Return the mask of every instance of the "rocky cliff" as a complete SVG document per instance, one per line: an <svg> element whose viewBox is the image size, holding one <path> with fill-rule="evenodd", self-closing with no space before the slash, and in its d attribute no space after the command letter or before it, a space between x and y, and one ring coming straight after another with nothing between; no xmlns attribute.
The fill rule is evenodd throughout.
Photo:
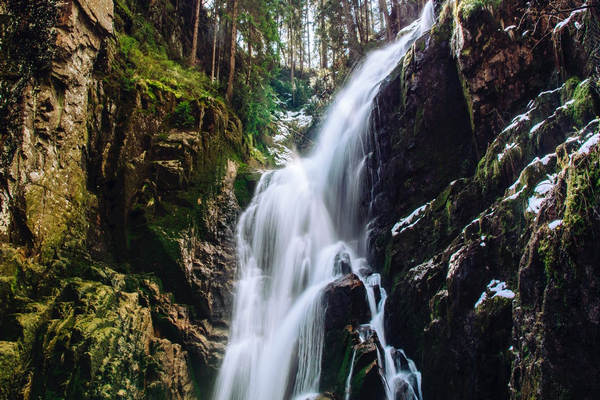
<svg viewBox="0 0 600 400"><path fill-rule="evenodd" d="M1 4L2 31L1 137L0 222L0 398L207 398L226 340L235 262L233 231L239 208L238 196L247 202L248 180L237 178L249 157L249 147L238 118L210 88L205 75L180 63L189 44L191 2L173 1L96 0L34 1L9 0Z"/></svg>
<svg viewBox="0 0 600 400"><path fill-rule="evenodd" d="M600 27L596 2L559 1L551 2L489 1L459 1L437 2L438 25L414 46L379 95L373 140L378 150L371 158L373 197L369 199L373 207L372 264L379 266L390 292L386 325L389 340L416 362L423 375L423 397L429 399L468 399L595 398L600 391L595 375L600 358L599 333L598 238L600 218L598 205L599 119L600 112L598 46Z"/></svg>

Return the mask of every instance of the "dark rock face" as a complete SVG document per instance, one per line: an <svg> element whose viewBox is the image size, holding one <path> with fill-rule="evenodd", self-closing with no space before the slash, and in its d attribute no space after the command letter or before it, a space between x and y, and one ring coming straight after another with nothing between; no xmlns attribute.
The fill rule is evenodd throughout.
<svg viewBox="0 0 600 400"><path fill-rule="evenodd" d="M376 226L389 225L389 215L405 215L431 198L443 188L443 182L449 182L466 174L474 168L474 150L467 106L463 97L455 65L451 57L449 43L437 36L422 38L405 57L404 63L385 85L376 100L378 108L374 118L376 147L379 151L370 159L370 168L378 173L372 176L374 195L372 202ZM379 243L371 243L379 262L383 261L383 249ZM427 51L415 51L431 42ZM434 169L432 163L441 166ZM453 147L452 153L446 150Z"/></svg>
<svg viewBox="0 0 600 400"><path fill-rule="evenodd" d="M337 280L326 288L323 295L323 303L326 309L325 316L325 331L344 328L347 325L357 326L362 323L369 322L370 314L366 298L366 291L362 283L356 275L352 274L348 274Z"/></svg>
<svg viewBox="0 0 600 400"><path fill-rule="evenodd" d="M378 338L374 335L365 341L355 346L353 351L355 351L353 373L350 382L349 390L351 399L366 399L368 398L381 399L385 398L385 391L384 384L381 378L380 369L378 362L377 349L382 350Z"/></svg>
<svg viewBox="0 0 600 400"><path fill-rule="evenodd" d="M370 314L366 298L366 291L362 283L356 275L349 274L344 276L327 286L323 294L323 304L325 308L325 316L324 349L322 362L321 385L321 392L331 392L341 396L344 392L347 377L350 371L353 351L358 342L358 337L355 330L361 324L367 323L370 318ZM376 354L374 359L376 364Z"/></svg>
<svg viewBox="0 0 600 400"><path fill-rule="evenodd" d="M34 44L14 57L17 71L34 71L21 79L17 74L10 86L15 92L7 112L3 98L1 119L13 121L0 136L2 150L0 180L0 398L204 398L219 364L226 344L234 272L236 264L233 233L240 208L234 189L239 161L248 157L239 119L219 100L210 96L199 98L184 87L167 87L124 70L123 65L133 68L119 47L136 24L143 21L174 58L181 57L189 43L183 32L190 31L192 2L98 1L44 1L35 2L35 10L0 3L0 14L9 14ZM2 26L3 52L18 47L19 36Z"/></svg>
<svg viewBox="0 0 600 400"><path fill-rule="evenodd" d="M598 357L597 284L595 277L598 253L587 245L595 240L599 221L593 188L597 169L599 96L596 89L600 83L588 61L572 62L593 58L590 40L582 37L574 22L597 28L599 22L592 11L581 12L563 26L530 18L532 14L552 11L552 5L526 6L515 1L484 5L475 2L442 3L437 26L415 45L381 92L374 118L374 153L370 160L374 229L370 238L371 262L380 271L389 294L385 319L388 341L415 361L423 376L423 397L429 399L466 399L593 398L600 390L592 377ZM574 364L587 365L584 372ZM569 76L589 77L582 81Z"/></svg>

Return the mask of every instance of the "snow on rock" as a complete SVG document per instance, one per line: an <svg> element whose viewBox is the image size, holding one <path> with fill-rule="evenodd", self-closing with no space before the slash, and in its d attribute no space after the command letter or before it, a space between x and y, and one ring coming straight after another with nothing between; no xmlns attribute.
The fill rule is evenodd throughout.
<svg viewBox="0 0 600 400"><path fill-rule="evenodd" d="M564 86L564 84L554 89L543 91L538 94L538 97L546 95L554 94L560 91Z"/></svg>
<svg viewBox="0 0 600 400"><path fill-rule="evenodd" d="M548 226L550 230L555 230L557 227L562 225L563 224L563 220L562 219L558 219L549 223Z"/></svg>
<svg viewBox="0 0 600 400"><path fill-rule="evenodd" d="M547 120L543 120L543 121L533 126L530 130L529 134L531 135L535 133L546 121Z"/></svg>
<svg viewBox="0 0 600 400"><path fill-rule="evenodd" d="M480 238L481 241L480 244L481 247L486 247L486 242L485 244L486 237L485 235L481 235Z"/></svg>
<svg viewBox="0 0 600 400"><path fill-rule="evenodd" d="M423 214L430 205L431 203L430 201L422 206L414 210L411 214L397 222L393 227L391 231L393 237L416 225L421 219Z"/></svg>
<svg viewBox="0 0 600 400"><path fill-rule="evenodd" d="M452 279L458 269L460 262L459 262L463 255L466 249L466 247L461 247L451 255L448 262L448 266L447 279Z"/></svg>
<svg viewBox="0 0 600 400"><path fill-rule="evenodd" d="M587 6L587 3L584 3L580 8L573 11L570 14L567 18L557 23L554 28L553 33L557 33L558 32L568 25L575 16L586 11L585 7Z"/></svg>
<svg viewBox="0 0 600 400"><path fill-rule="evenodd" d="M519 144L513 143L509 144L506 144L504 150L500 153L497 156L498 161L502 161L502 160L506 155L509 151L519 146L517 145Z"/></svg>
<svg viewBox="0 0 600 400"><path fill-rule="evenodd" d="M521 189L517 191L513 194L506 197L501 201L504 202L516 200L527 187L527 185L524 185ZM516 189L516 185L520 184L518 179L509 190L513 190Z"/></svg>
<svg viewBox="0 0 600 400"><path fill-rule="evenodd" d="M289 111L280 113L275 117L277 118L276 123L278 133L273 138L273 145L268 147L269 154L272 155L277 165L282 166L288 164L295 156L295 152L288 146L296 130L303 130L308 127L309 127L312 122L312 116L306 114L306 109L302 109L299 111Z"/></svg>
<svg viewBox="0 0 600 400"><path fill-rule="evenodd" d="M584 155L585 155L589 154L593 146L597 145L600 141L600 134L596 133L589 138L577 151L577 154Z"/></svg>
<svg viewBox="0 0 600 400"><path fill-rule="evenodd" d="M548 194L556 184L556 174L552 175L547 175L548 179L542 181L537 184L534 190L533 194L528 200L528 207L525 211L533 214L537 214L540 210L543 203L546 199Z"/></svg>
<svg viewBox="0 0 600 400"><path fill-rule="evenodd" d="M525 113L517 116L511 121L511 124L506 127L500 134L510 131L515 128L521 123L524 121L528 121L530 120L529 113L533 110L530 110Z"/></svg>
<svg viewBox="0 0 600 400"><path fill-rule="evenodd" d="M515 293L508 288L506 283L498 280L491 280L487 286L485 291L481 295L475 304L473 308L477 308L484 302L489 298L499 297L511 299L515 298Z"/></svg>

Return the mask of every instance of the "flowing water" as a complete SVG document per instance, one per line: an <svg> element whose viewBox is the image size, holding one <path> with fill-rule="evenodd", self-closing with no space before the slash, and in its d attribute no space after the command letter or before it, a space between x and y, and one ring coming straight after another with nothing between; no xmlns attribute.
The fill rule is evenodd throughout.
<svg viewBox="0 0 600 400"><path fill-rule="evenodd" d="M324 308L322 302L323 289L342 274L338 257L345 254L351 261L352 269L365 284L373 320L362 331L375 331L381 344L379 359L388 399L393 399L401 392L400 398L420 399L420 376L413 362L406 358L403 352L387 345L383 325L386 296L378 274L371 274L364 258L366 251L366 217L361 213L366 159L370 150L368 143L370 121L375 99L382 82L395 68L412 43L431 27L434 18L431 2L426 5L421 19L403 30L395 42L370 54L351 76L346 86L337 96L329 110L313 153L307 158L291 160L283 169L265 173L258 184L253 201L241 217L237 229L237 246L239 266L229 344L217 379L214 400L269 400L313 398L318 391L323 347Z"/></svg>

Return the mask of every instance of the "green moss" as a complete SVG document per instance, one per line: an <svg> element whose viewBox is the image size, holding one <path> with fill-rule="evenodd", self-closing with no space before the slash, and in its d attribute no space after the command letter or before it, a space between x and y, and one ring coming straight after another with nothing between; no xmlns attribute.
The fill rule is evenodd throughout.
<svg viewBox="0 0 600 400"><path fill-rule="evenodd" d="M196 120L192 112L191 106L189 101L183 101L176 106L171 118L172 124L176 127L180 129L191 129L195 126Z"/></svg>
<svg viewBox="0 0 600 400"><path fill-rule="evenodd" d="M240 207L244 208L249 205L252 199L252 187L254 182L249 174L240 172L237 177L234 183L234 192L237 200Z"/></svg>
<svg viewBox="0 0 600 400"><path fill-rule="evenodd" d="M106 81L117 80L122 82L131 88L140 83L142 88L155 89L172 92L178 98L189 100L198 99L206 99L223 102L211 85L210 80L205 73L195 69L187 67L170 58L163 47L149 44L147 40L142 42L138 38L122 33L117 33L117 48L118 52L113 67L113 73ZM151 99L156 97L156 92L148 92Z"/></svg>
<svg viewBox="0 0 600 400"><path fill-rule="evenodd" d="M15 342L0 341L0 398L5 399L13 399L21 397L25 384L24 378L26 363L24 363L22 352L22 347L19 343Z"/></svg>
<svg viewBox="0 0 600 400"><path fill-rule="evenodd" d="M573 98L572 96L573 103L569 105L568 112L578 127L582 127L590 120L594 118L599 113L598 100L594 92L592 87L595 83L590 79L586 79L578 84L573 92ZM568 81L572 91L575 81Z"/></svg>
<svg viewBox="0 0 600 400"><path fill-rule="evenodd" d="M572 98L575 91L581 81L578 77L571 77L565 82L561 91L561 103L563 104L570 100Z"/></svg>
<svg viewBox="0 0 600 400"><path fill-rule="evenodd" d="M491 11L499 7L503 0L462 0L459 5L458 11L464 19L468 20L475 16L483 10L489 10Z"/></svg>
<svg viewBox="0 0 600 400"><path fill-rule="evenodd" d="M325 344L327 349L324 353L323 369L321 374L320 391L329 391L337 393L344 393L345 383L351 367L352 356L354 351L353 335L351 325L343 329L328 331L325 338Z"/></svg>
<svg viewBox="0 0 600 400"><path fill-rule="evenodd" d="M462 74L459 74L459 78L461 85L463 93L464 100L465 100L469 116L471 127L472 132L476 147L477 149L477 145L474 134L475 130L475 124L473 106L472 98L470 92L470 90L464 77Z"/></svg>
<svg viewBox="0 0 600 400"><path fill-rule="evenodd" d="M544 265L545 272L547 281L552 280L555 284L560 285L562 281L559 271L556 270L556 264L558 260L559 243L552 237L546 237L540 241L538 249L538 253L540 256Z"/></svg>
<svg viewBox="0 0 600 400"><path fill-rule="evenodd" d="M355 372L354 372L353 376L351 380L351 385L352 389L356 392L360 391L360 388L362 388L365 378L368 373L372 368L376 368L377 367L372 364L377 362L375 360L374 362Z"/></svg>
<svg viewBox="0 0 600 400"><path fill-rule="evenodd" d="M453 16L454 12L454 2L445 2L442 9L439 14L438 21L432 28L431 33L432 37L438 42L449 41L452 35L454 27L454 20Z"/></svg>
<svg viewBox="0 0 600 400"><path fill-rule="evenodd" d="M346 380L349 374L352 367L352 357L355 350L352 344L351 340L348 340L345 349L341 364L338 371L337 378L337 383L336 392L343 393L345 386Z"/></svg>
<svg viewBox="0 0 600 400"><path fill-rule="evenodd" d="M567 195L565 201L564 227L573 235L578 236L584 236L587 230L596 225L597 221L597 217L600 211L600 153L593 152L576 168L571 169L567 185Z"/></svg>

